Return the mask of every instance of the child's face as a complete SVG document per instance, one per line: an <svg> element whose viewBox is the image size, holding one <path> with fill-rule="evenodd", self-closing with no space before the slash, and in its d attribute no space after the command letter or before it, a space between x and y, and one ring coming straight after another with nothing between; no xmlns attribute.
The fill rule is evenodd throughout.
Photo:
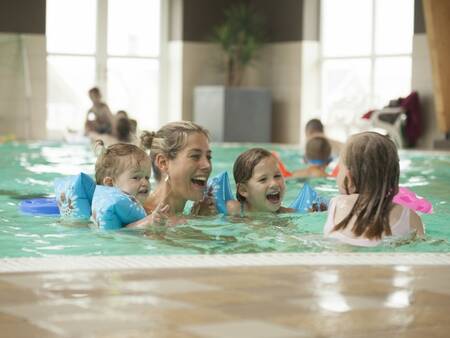
<svg viewBox="0 0 450 338"><path fill-rule="evenodd" d="M136 167L131 167L126 170L119 175L114 181L113 185L121 190L126 193L136 198L139 202L144 203L149 194L150 188L149 178L151 173L151 161L149 160L142 163Z"/></svg>
<svg viewBox="0 0 450 338"><path fill-rule="evenodd" d="M243 184L240 184L240 189L239 193L246 198L247 205L251 211L272 212L276 212L281 206L282 200L284 196L285 188L285 182L278 168L277 160L272 156L263 159L254 167L253 174L249 181Z"/></svg>
<svg viewBox="0 0 450 338"><path fill-rule="evenodd" d="M186 145L177 155L175 159L168 161L168 165L167 174L169 175L172 192L176 195L185 200L197 201L202 199L206 188L206 184L212 170L211 159L211 152L208 139L203 133L194 133L188 136Z"/></svg>

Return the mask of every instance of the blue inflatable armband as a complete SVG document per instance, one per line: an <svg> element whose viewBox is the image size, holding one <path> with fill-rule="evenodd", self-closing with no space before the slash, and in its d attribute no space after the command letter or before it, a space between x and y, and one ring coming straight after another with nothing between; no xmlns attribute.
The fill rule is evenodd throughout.
<svg viewBox="0 0 450 338"><path fill-rule="evenodd" d="M228 174L226 171L215 176L209 180L208 185L213 187L212 191L216 202L216 206L219 213L227 214L226 202L234 199L231 189Z"/></svg>
<svg viewBox="0 0 450 338"><path fill-rule="evenodd" d="M92 202L92 218L99 228L108 230L119 229L131 223L138 221L146 216L146 212L140 203L133 197L124 193L115 187L103 186L98 185L95 190Z"/></svg>
<svg viewBox="0 0 450 338"><path fill-rule="evenodd" d="M23 213L29 215L52 216L59 216L60 214L55 198L35 198L33 199L29 199L21 201L19 205L19 210Z"/></svg>
<svg viewBox="0 0 450 338"><path fill-rule="evenodd" d="M95 188L96 186L94 180L89 175L82 173L78 175L56 179L54 183L56 200L58 206L62 217L81 219L89 219L91 212L91 206Z"/></svg>
<svg viewBox="0 0 450 338"><path fill-rule="evenodd" d="M318 196L317 192L307 183L305 183L302 189L299 193L296 198L293 202L289 207L294 209L300 213L306 213L312 211L322 211L327 210L328 206L328 200Z"/></svg>

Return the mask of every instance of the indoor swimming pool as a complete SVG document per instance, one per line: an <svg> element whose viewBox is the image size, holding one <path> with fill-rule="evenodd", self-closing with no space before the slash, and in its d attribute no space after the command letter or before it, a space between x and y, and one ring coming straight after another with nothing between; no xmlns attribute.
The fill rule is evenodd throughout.
<svg viewBox="0 0 450 338"><path fill-rule="evenodd" d="M10 143L0 145L0 258L45 257L65 255L74 256L122 256L135 255L144 256L267 253L315 253L396 252L424 252L445 253L450 252L450 207L449 202L450 180L450 154L436 152L400 151L401 173L400 184L429 199L434 206L434 214L422 216L427 232L426 239L405 241L386 240L377 248L358 248L336 243L322 237L322 229L327 213L291 214L274 216L270 215L257 216L247 223L221 216L191 219L185 224L174 227L157 227L141 230L101 231L94 229L89 222L73 222L63 221L57 217L27 216L18 212L18 204L24 199L53 195L53 180L58 177L76 174L81 171L93 175L95 158L88 144L66 144L54 142L36 143ZM237 155L255 144L213 144L213 175L227 170L232 178L232 164ZM271 145L259 145L277 151L288 168L297 168L304 165L301 161L302 157L298 147ZM337 194L335 179L309 179L309 184L322 196L329 198ZM300 181L288 181L284 205L290 204L305 183Z"/></svg>

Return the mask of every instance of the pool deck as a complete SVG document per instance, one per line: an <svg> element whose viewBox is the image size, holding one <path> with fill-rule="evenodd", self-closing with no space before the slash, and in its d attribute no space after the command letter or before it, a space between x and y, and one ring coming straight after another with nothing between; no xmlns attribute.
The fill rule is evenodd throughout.
<svg viewBox="0 0 450 338"><path fill-rule="evenodd" d="M317 254L272 254L205 256L184 256L64 257L0 259L0 331L4 337L370 337L448 337L450 330L450 254Z"/></svg>

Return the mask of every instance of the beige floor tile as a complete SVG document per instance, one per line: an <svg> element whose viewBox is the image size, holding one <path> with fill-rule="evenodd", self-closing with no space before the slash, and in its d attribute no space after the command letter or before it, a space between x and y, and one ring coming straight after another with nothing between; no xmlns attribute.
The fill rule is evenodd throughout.
<svg viewBox="0 0 450 338"><path fill-rule="evenodd" d="M198 306L218 306L226 304L241 304L261 301L261 297L257 294L251 294L242 292L226 291L220 292L195 292L183 294L178 294L172 295L171 299L176 299L176 300Z"/></svg>
<svg viewBox="0 0 450 338"><path fill-rule="evenodd" d="M34 337L45 338L54 338L59 336L49 331L35 325L27 320L23 319L22 317L18 317L6 314L0 312L0 334L2 337L21 338L30 338Z"/></svg>
<svg viewBox="0 0 450 338"><path fill-rule="evenodd" d="M306 337L310 336L309 333L301 330L295 330L281 326L261 321L253 320L255 321L238 321L219 323L212 323L208 325L193 325L184 327L184 331L196 334L205 337L217 338L240 337L274 338L277 337Z"/></svg>
<svg viewBox="0 0 450 338"><path fill-rule="evenodd" d="M198 269L166 269L32 273L0 274L0 333L8 332L5 337L33 337L34 331L38 337L167 337L244 336L269 336L376 337L423 337L446 336L449 331L448 318L450 311L450 271L449 267L367 266L287 266L283 267L257 267Z"/></svg>

